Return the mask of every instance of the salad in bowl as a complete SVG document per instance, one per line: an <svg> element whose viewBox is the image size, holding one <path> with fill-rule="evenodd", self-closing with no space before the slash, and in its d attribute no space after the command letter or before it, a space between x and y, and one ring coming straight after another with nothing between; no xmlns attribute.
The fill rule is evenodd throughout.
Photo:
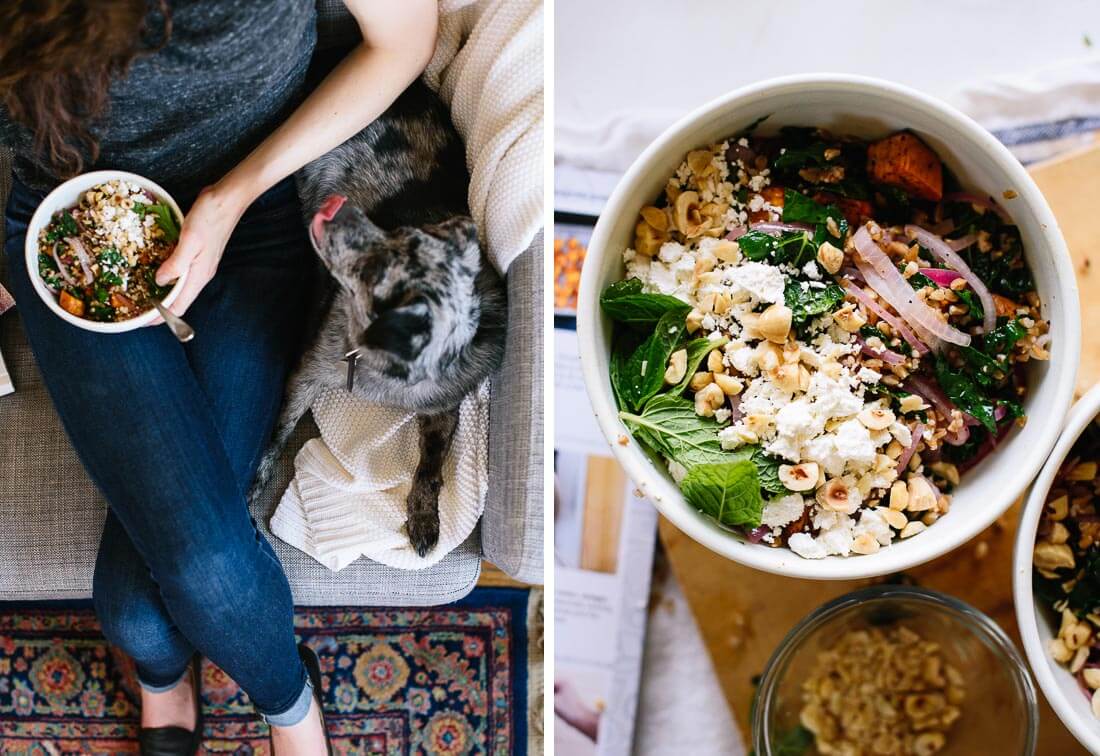
<svg viewBox="0 0 1100 756"><path fill-rule="evenodd" d="M766 137L750 129L689 151L653 203L639 208L631 242L621 253L626 276L601 290L599 308L613 324L608 374L620 420L629 432L617 441L638 444L665 466L689 505L731 533L811 559L873 554L900 540L920 537L950 510L953 490L974 466L1006 444L1011 430L1027 421L1022 402L1028 393L1027 362L1050 358L1050 332L1026 257L1021 231L995 198L966 191L919 135L903 130L869 139L789 125Z"/></svg>

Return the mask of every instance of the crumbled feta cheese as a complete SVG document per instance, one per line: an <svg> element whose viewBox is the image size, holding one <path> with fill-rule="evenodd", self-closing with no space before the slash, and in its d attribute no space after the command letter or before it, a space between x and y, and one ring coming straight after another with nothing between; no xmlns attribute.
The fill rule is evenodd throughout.
<svg viewBox="0 0 1100 756"><path fill-rule="evenodd" d="M793 552L802 557L808 559L820 559L828 556L825 546L816 540L809 534L800 532L791 535L788 541L788 546Z"/></svg>
<svg viewBox="0 0 1100 756"><path fill-rule="evenodd" d="M861 366L860 370L856 373L859 380L865 384L876 384L882 379L882 374L865 366Z"/></svg>
<svg viewBox="0 0 1100 756"><path fill-rule="evenodd" d="M781 528L801 517L805 507L805 502L801 494L793 493L767 502L763 510L761 523L772 528Z"/></svg>
<svg viewBox="0 0 1100 756"><path fill-rule="evenodd" d="M663 243L657 254L659 260L667 264L673 263L680 259L686 249L680 244L672 241Z"/></svg>
<svg viewBox="0 0 1100 756"><path fill-rule="evenodd" d="M782 302L785 285L785 276L777 267L757 262L745 262L729 271L728 276L730 282L748 293L759 301L770 303Z"/></svg>

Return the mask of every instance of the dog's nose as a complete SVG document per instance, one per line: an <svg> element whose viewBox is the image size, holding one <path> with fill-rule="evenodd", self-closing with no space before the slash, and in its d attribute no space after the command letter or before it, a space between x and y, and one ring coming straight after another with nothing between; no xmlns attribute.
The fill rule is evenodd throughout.
<svg viewBox="0 0 1100 756"><path fill-rule="evenodd" d="M331 195L322 204L315 215L311 224L311 230L315 244L320 244L323 240L324 224L333 220L345 203L347 198L341 195Z"/></svg>

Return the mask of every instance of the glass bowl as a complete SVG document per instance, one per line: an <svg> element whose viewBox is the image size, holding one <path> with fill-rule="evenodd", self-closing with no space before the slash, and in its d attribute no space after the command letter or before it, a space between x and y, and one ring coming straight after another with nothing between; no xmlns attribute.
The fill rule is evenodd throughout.
<svg viewBox="0 0 1100 756"><path fill-rule="evenodd" d="M833 646L844 632L876 626L886 628L900 621L927 640L939 643L946 662L954 666L965 679L966 699L961 705L961 717L948 732L946 745L940 755L988 753L1035 754L1038 725L1037 695L1029 673L1009 638L989 617L959 600L933 591L910 586L880 585L846 594L815 609L788 633L769 660L760 681L752 722L755 753L759 756L788 756L790 734L799 728L803 681L813 672L819 653ZM813 745L797 754L818 754Z"/></svg>

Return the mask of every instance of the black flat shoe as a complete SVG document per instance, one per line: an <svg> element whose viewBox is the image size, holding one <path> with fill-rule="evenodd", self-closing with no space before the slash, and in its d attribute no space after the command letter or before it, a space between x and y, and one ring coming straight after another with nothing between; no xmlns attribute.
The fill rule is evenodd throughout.
<svg viewBox="0 0 1100 756"><path fill-rule="evenodd" d="M314 701L316 702L321 719L322 728L324 732L327 752L330 756L334 756L334 750L328 734L322 703L321 692L321 673L319 660L314 651L302 642L298 647L299 655L307 671L312 687Z"/></svg>
<svg viewBox="0 0 1100 756"><path fill-rule="evenodd" d="M196 724L194 731L176 726L171 726L152 728L141 728L139 732L140 755L145 756L195 756L201 744L203 731L202 705L200 679L201 659L197 654L193 659L191 665L192 687L195 700Z"/></svg>

